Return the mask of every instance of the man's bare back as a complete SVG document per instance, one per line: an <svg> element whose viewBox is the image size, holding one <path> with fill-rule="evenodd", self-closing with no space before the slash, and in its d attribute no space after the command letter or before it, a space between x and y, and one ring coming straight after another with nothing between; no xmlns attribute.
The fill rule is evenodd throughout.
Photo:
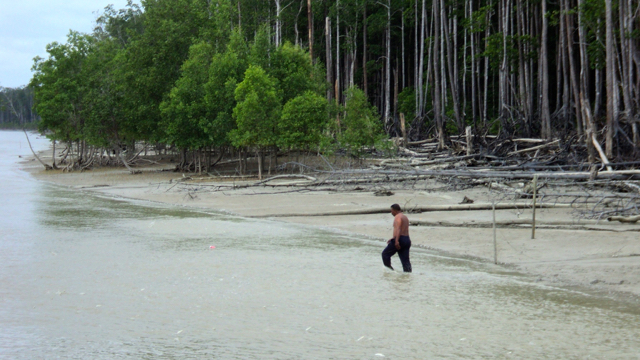
<svg viewBox="0 0 640 360"><path fill-rule="evenodd" d="M409 221L407 217L402 213L398 213L394 218L394 239L396 236L396 232L398 231L400 236L409 236Z"/></svg>
<svg viewBox="0 0 640 360"><path fill-rule="evenodd" d="M394 217L393 226L393 237L387 243L388 245L382 253L383 264L389 268L393 269L390 261L392 256L397 253L400 258L405 272L411 272L412 270L409 258L409 249L411 246L411 241L409 237L409 220L402 212L401 207L397 204L393 204L391 207L391 213Z"/></svg>

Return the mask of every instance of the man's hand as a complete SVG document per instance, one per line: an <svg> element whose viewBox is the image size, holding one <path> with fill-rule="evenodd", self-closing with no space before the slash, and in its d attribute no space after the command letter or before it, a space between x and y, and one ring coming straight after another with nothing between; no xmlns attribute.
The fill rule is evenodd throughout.
<svg viewBox="0 0 640 360"><path fill-rule="evenodd" d="M395 244L395 246L397 250L400 250L401 248L399 243L396 239Z"/></svg>

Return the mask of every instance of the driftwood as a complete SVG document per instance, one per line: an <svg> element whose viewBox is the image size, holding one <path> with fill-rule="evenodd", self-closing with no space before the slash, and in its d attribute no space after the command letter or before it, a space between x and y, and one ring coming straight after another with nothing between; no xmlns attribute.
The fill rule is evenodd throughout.
<svg viewBox="0 0 640 360"><path fill-rule="evenodd" d="M385 207L329 212L313 213L299 213L277 214L254 216L258 218L271 217L290 217L313 216L332 216L363 215L389 213L391 208ZM443 205L417 206L404 209L408 213L434 212L441 211L461 211L492 210L492 204L480 204L465 204ZM523 203L505 203L505 204L495 204L497 210L508 210L528 208L531 207L531 204ZM538 208L570 208L571 204L557 204L543 203L535 205Z"/></svg>
<svg viewBox="0 0 640 360"><path fill-rule="evenodd" d="M608 171L612 171L612 167L609 165L609 161L606 156L595 136L595 134L592 134L592 142L595 148L599 154L602 161L606 166Z"/></svg>
<svg viewBox="0 0 640 360"><path fill-rule="evenodd" d="M533 147L520 150L513 151L508 154L509 155L514 155L522 153L534 151L546 148L559 143L561 141L558 139L542 145L535 146Z"/></svg>
<svg viewBox="0 0 640 360"><path fill-rule="evenodd" d="M411 142L407 142L407 145L412 146L416 145L420 145L428 143L432 143L437 141L437 139L426 139L424 140Z"/></svg>
<svg viewBox="0 0 640 360"><path fill-rule="evenodd" d="M635 223L639 221L640 221L640 215L637 215L633 216L612 216L607 218L608 221L617 221L623 223Z"/></svg>
<svg viewBox="0 0 640 360"><path fill-rule="evenodd" d="M420 166L438 164L461 161L476 158L482 156L480 155L468 155L464 156L450 157L445 158L430 160L425 161L413 162L408 165L412 166Z"/></svg>
<svg viewBox="0 0 640 360"><path fill-rule="evenodd" d="M287 174L285 175L280 175L274 176L264 180L256 182L252 185L261 185L266 184L266 183L276 179L289 178L304 178L311 181L317 181L317 178L311 176L300 174Z"/></svg>

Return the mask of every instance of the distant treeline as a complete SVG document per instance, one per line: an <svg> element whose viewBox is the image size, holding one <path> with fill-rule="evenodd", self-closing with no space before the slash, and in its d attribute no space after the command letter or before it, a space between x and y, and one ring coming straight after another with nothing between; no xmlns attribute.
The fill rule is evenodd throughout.
<svg viewBox="0 0 640 360"><path fill-rule="evenodd" d="M438 137L441 147L448 146L448 135L462 134L469 125L474 133L548 138L574 135L583 142L593 158L593 142L603 142L607 157L622 156L640 145L639 115L640 103L640 5L638 0L562 0L556 1L452 0L143 0L141 6L131 3L124 9L105 8L92 34L70 33L66 44L52 43L48 47L49 58L35 60L33 86L41 130L48 130L61 142L83 141L94 146L113 148L134 141L161 142L189 150L217 147L256 149L291 148L296 149L345 148L356 154L384 137L400 135L402 113L411 139Z"/></svg>
<svg viewBox="0 0 640 360"><path fill-rule="evenodd" d="M39 119L33 108L34 100L33 90L27 87L13 88L8 88L0 87L0 129L20 129L24 127L28 129L35 128Z"/></svg>

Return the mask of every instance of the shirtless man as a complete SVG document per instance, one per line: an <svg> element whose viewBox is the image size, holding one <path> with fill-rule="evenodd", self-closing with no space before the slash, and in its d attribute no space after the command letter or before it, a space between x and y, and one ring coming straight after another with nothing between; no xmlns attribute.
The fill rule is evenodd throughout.
<svg viewBox="0 0 640 360"><path fill-rule="evenodd" d="M383 264L393 270L391 263L391 257L397 252L401 260L404 272L413 272L409 258L409 250L411 246L411 241L409 237L409 222L407 217L403 213L399 205L394 203L391 207L391 213L394 217L393 227L394 225L393 238L387 241L388 246L383 250L382 255Z"/></svg>

